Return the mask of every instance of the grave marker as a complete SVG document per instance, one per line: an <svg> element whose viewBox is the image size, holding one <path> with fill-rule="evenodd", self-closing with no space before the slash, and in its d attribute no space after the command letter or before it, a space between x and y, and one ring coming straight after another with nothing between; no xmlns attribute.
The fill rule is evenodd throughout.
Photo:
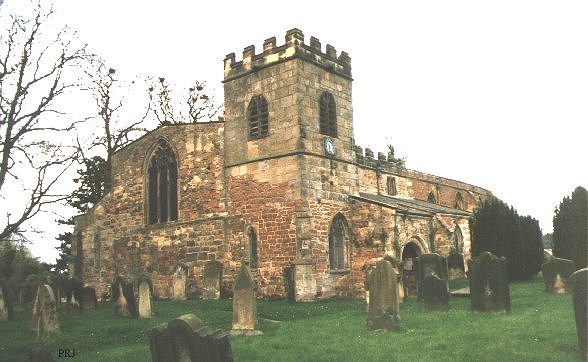
<svg viewBox="0 0 588 362"><path fill-rule="evenodd" d="M567 292L567 281L570 275L576 271L575 263L571 260L560 258L551 258L551 259L542 264L542 273L546 290L547 292L560 294Z"/></svg>
<svg viewBox="0 0 588 362"><path fill-rule="evenodd" d="M42 332L51 332L59 330L59 325L55 297L52 289L48 284L43 284L38 287L37 295L34 302L32 316L30 325L32 330Z"/></svg>
<svg viewBox="0 0 588 362"><path fill-rule="evenodd" d="M256 292L257 286L248 267L243 262L235 279L233 301L233 321L231 335L243 335L250 336L264 334L257 329L256 298Z"/></svg>
<svg viewBox="0 0 588 362"><path fill-rule="evenodd" d="M112 285L112 300L115 306L115 313L120 316L133 318L137 316L137 312L136 303L133 290L133 286L127 282L122 276L117 277Z"/></svg>
<svg viewBox="0 0 588 362"><path fill-rule="evenodd" d="M572 296L579 346L585 357L588 353L588 268L583 268L573 273L569 278L572 291Z"/></svg>
<svg viewBox="0 0 588 362"><path fill-rule="evenodd" d="M397 281L399 273L388 260L382 260L377 263L375 267L368 276L369 295L368 314L368 320L367 322L368 330L398 330L400 318L399 312L398 289Z"/></svg>
<svg viewBox="0 0 588 362"><path fill-rule="evenodd" d="M180 264L176 266L174 271L172 280L173 286L172 285L173 290L172 295L173 295L173 299L178 300L187 300L186 293L187 278L188 270L184 264Z"/></svg>
<svg viewBox="0 0 588 362"><path fill-rule="evenodd" d="M470 262L469 270L470 276L470 296L472 311L477 312L511 312L509 288L507 276L507 267L505 258L495 256L488 252L481 252L477 258Z"/></svg>
<svg viewBox="0 0 588 362"><path fill-rule="evenodd" d="M423 288L422 283L425 277L429 275L433 275L444 281L448 291L448 267L446 258L434 253L423 254L416 258L417 284L417 299L422 300L422 290Z"/></svg>
<svg viewBox="0 0 588 362"><path fill-rule="evenodd" d="M447 289L447 282L435 275L429 274L423 280L421 284L422 289L421 296L421 309L427 311L447 311L449 308L449 293Z"/></svg>
<svg viewBox="0 0 588 362"><path fill-rule="evenodd" d="M220 291L222 279L223 265L222 263L216 260L211 260L205 263L203 273L203 293L202 295L203 299L220 299Z"/></svg>
<svg viewBox="0 0 588 362"><path fill-rule="evenodd" d="M97 301L96 292L94 288L89 286L87 286L82 289L82 293L81 304L83 310L94 309L98 308L97 307Z"/></svg>
<svg viewBox="0 0 588 362"><path fill-rule="evenodd" d="M152 284L150 279L147 275L142 275L138 281L138 318L152 318Z"/></svg>

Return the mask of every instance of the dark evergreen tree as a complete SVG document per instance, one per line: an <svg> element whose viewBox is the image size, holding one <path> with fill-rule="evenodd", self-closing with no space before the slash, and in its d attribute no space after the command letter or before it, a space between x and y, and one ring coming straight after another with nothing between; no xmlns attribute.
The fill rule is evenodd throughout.
<svg viewBox="0 0 588 362"><path fill-rule="evenodd" d="M573 260L578 269L587 267L588 263L588 194L586 189L582 187L577 187L572 193L571 198L566 196L555 210L553 221L553 235L554 255L558 257Z"/></svg>

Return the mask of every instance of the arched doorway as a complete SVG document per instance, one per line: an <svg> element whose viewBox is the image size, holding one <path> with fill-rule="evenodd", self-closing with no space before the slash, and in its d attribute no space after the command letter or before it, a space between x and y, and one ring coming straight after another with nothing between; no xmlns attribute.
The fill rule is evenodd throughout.
<svg viewBox="0 0 588 362"><path fill-rule="evenodd" d="M402 257L404 273L404 281L405 295L407 296L416 295L417 293L416 262L416 258L422 253L416 241L409 241L404 247L402 253Z"/></svg>

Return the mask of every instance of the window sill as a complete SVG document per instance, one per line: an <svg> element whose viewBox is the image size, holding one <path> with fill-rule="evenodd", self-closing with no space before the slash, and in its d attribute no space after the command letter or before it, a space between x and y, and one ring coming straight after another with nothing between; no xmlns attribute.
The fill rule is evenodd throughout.
<svg viewBox="0 0 588 362"><path fill-rule="evenodd" d="M349 269L337 269L335 270L329 270L330 275L331 274L338 275L343 275L348 274L352 271Z"/></svg>

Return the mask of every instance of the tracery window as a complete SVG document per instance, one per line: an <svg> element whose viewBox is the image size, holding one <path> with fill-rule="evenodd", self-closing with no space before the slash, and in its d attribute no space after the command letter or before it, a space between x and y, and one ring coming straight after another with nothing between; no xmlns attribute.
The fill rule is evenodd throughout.
<svg viewBox="0 0 588 362"><path fill-rule="evenodd" d="M255 95L257 96L252 97L248 106L247 113L248 114L249 130L248 139L250 140L259 139L265 137L269 134L268 109L268 104L264 97L260 95Z"/></svg>
<svg viewBox="0 0 588 362"><path fill-rule="evenodd" d="M247 231L247 235L249 243L249 260L250 268L257 268L259 263L258 255L257 234L254 228L253 227L249 227Z"/></svg>
<svg viewBox="0 0 588 362"><path fill-rule="evenodd" d="M347 229L347 222L345 218L342 214L338 213L333 219L330 225L328 239L329 237L329 267L332 271L348 269L349 265L349 258L348 254L349 250L349 233Z"/></svg>
<svg viewBox="0 0 588 362"><path fill-rule="evenodd" d="M148 220L150 224L163 223L179 219L178 218L177 162L174 154L169 144L165 140L160 140L151 155L148 168L148 193L147 197L148 211Z"/></svg>
<svg viewBox="0 0 588 362"><path fill-rule="evenodd" d="M430 192L427 199L428 202L436 204L436 202L437 204L436 199L434 195L433 192Z"/></svg>
<svg viewBox="0 0 588 362"><path fill-rule="evenodd" d="M336 138L337 136L337 130L336 107L334 98L332 94L328 92L323 92L320 99L319 104L320 129L320 133L324 135L330 136Z"/></svg>
<svg viewBox="0 0 588 362"><path fill-rule="evenodd" d="M397 194L396 179L393 177L389 176L388 178L387 176L387 182L386 186L387 190L387 194L392 196L396 196Z"/></svg>

